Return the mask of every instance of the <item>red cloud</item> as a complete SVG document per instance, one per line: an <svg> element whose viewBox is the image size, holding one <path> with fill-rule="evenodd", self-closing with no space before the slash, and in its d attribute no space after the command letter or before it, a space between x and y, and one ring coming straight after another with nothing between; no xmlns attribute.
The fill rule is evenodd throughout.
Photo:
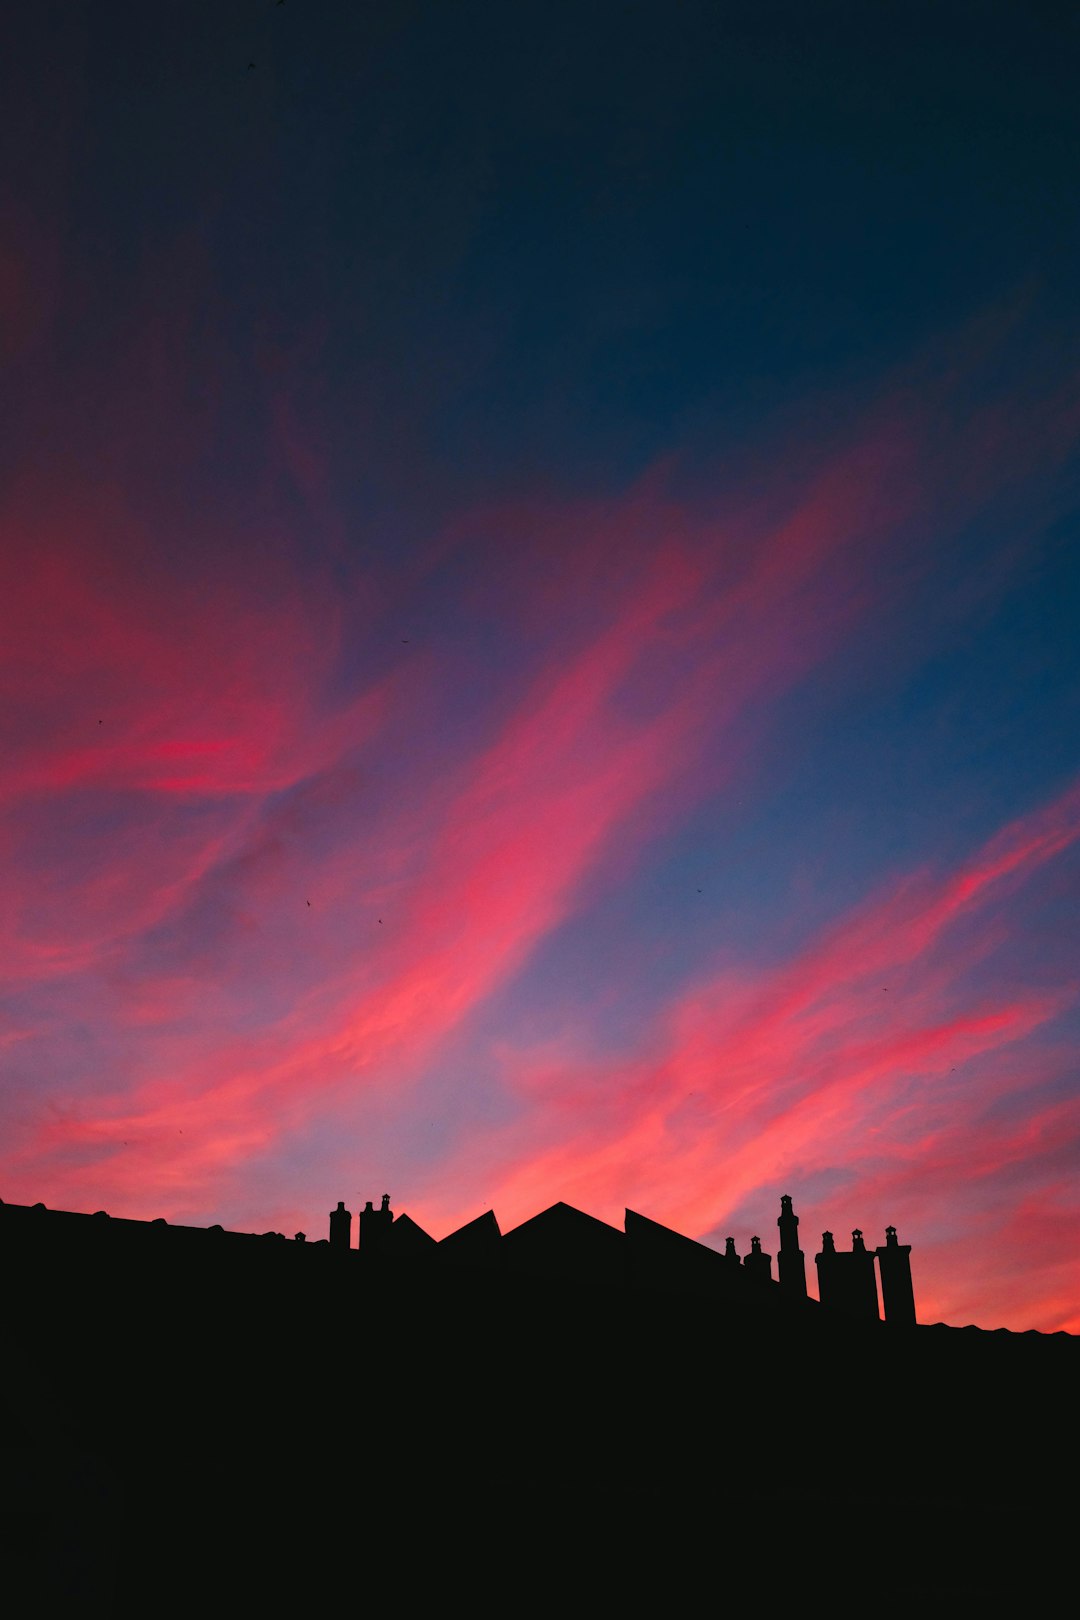
<svg viewBox="0 0 1080 1620"><path fill-rule="evenodd" d="M753 1197L770 1207L783 1181L845 1170L844 1202L863 1225L927 1214L927 1188L935 1188L935 1220L947 1220L949 1199L969 1203L967 1182L1027 1161L1046 1132L1043 1115L995 1125L983 1117L992 1104L1017 1092L1017 1072L981 1066L1075 1002L1074 986L985 1002L968 977L983 955L981 931L958 936L952 925L984 918L990 902L1080 838L1080 789L1074 784L1056 800L1001 830L956 874L903 880L858 908L788 963L737 980L728 974L698 987L671 1006L659 1056L618 1070L565 1065L536 1090L511 1062L508 1078L533 1102L525 1144L510 1130L484 1154L500 1170L487 1195L510 1223L561 1197L613 1221L627 1202L695 1235L705 1234ZM956 1258L950 1275L924 1274L923 1314L956 1310ZM1004 1301L998 1275L998 1311L1016 1315L1042 1306L1019 1287ZM1055 1264L1065 1269L1072 1239L1065 1223L1055 1227ZM460 1212L451 1198L423 1210L436 1228ZM1078 1121L1073 1106L1046 1116ZM454 1189L462 1182L451 1168L443 1183ZM923 1189L918 1202L907 1195L909 1184ZM829 1207L814 1215L830 1225Z"/></svg>
<svg viewBox="0 0 1080 1620"><path fill-rule="evenodd" d="M243 579L206 561L178 573L141 557L136 537L96 549L67 513L57 541L25 536L7 575L17 628L1 680L17 719L0 781L15 886L4 950L32 986L53 976L116 994L101 1022L138 1039L123 1075L49 1109L27 1103L22 1148L8 1162L5 1194L169 1216L216 1209L265 1165L287 1168L292 1140L321 1121L349 1129L368 1097L387 1115L408 1113L412 1082L462 1024L578 905L598 870L722 785L736 757L735 726L820 663L893 577L909 521L920 508L918 436L887 420L792 496L784 513L708 522L648 483L625 502L540 514L526 552L497 551L470 601L509 620L523 641L501 663L435 646L415 659L409 679L370 685L329 714L326 705L349 631L331 591L270 560ZM950 1109L971 1117L966 1092L945 1073L992 1058L1061 1008L1057 990L990 1001L964 985L986 940L952 932L1075 840L1080 796L1076 790L1001 832L957 874L918 873L874 896L791 961L766 971L712 976L678 998L655 1038L661 1055L618 1070L562 1064L540 1089L506 1065L522 1124L472 1136L466 1160L440 1159L439 1190L412 1210L439 1231L474 1212L478 1186L510 1223L561 1196L614 1219L627 1201L699 1234L784 1174L844 1170L863 1183L936 1147ZM198 900L220 904L228 922L191 928L177 968L139 974L150 936L177 934ZM137 831L122 840L71 835L88 804L139 806ZM457 750L443 747L442 732L459 725L453 682L480 665L491 688ZM34 825L39 806L70 806L69 837ZM485 515L488 532L520 540L520 512ZM382 796L349 775L359 749Z"/></svg>
<svg viewBox="0 0 1080 1620"><path fill-rule="evenodd" d="M629 584L616 574L586 619L550 648L492 741L440 783L406 770L405 803L324 874L309 862L297 882L331 912L337 956L320 982L262 1037L231 1041L155 1081L153 1057L138 1091L69 1112L42 1131L28 1163L78 1164L82 1142L96 1169L52 1172L66 1180L99 1177L98 1153L105 1143L128 1142L110 1166L110 1181L124 1197L161 1197L163 1184L196 1188L275 1143L286 1124L326 1107L347 1078L418 1065L436 1043L522 965L532 947L573 910L582 882L642 807L675 817L691 793L716 786L716 767L691 784L687 771L743 708L783 688L821 657L853 608L834 571L895 472L893 453L860 448L846 464L815 483L790 517L750 540L690 528L671 502L635 516L637 560ZM180 611L164 647L153 636L144 590L103 593L80 578L64 582L76 635L65 653L69 677L92 665L90 644L100 645L126 728L97 758L90 743L35 749L8 786L15 797L43 780L103 779L118 788L243 802L162 879L146 884L136 860L113 867L96 902L91 890L81 896L84 908L136 931L164 921L247 835L260 801L358 737L357 708L342 722L313 722L315 740L300 741L324 667L322 641L291 599L286 617L247 622L226 592L205 623ZM205 714L198 735L180 724L178 688L187 680ZM596 550L610 552L620 514L594 512ZM343 931L345 912L363 918L363 942ZM90 932L83 957L67 954L68 969L100 948L101 935ZM120 906L128 880L139 896ZM843 579L859 578L846 556ZM247 723L229 717L247 705Z"/></svg>

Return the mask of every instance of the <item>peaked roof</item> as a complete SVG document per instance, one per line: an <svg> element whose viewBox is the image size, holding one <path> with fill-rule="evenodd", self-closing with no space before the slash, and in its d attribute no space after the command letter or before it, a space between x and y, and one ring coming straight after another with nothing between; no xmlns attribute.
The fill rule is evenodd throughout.
<svg viewBox="0 0 1080 1620"><path fill-rule="evenodd" d="M610 1243L614 1240L623 1241L625 1234L618 1229L561 1201L522 1223L505 1234L505 1241L535 1238L542 1235L546 1242L573 1236L574 1242L583 1239Z"/></svg>
<svg viewBox="0 0 1080 1620"><path fill-rule="evenodd" d="M568 1277L595 1279L621 1277L625 1264L625 1233L560 1201L505 1234L502 1241L506 1263L531 1270L556 1271Z"/></svg>
<svg viewBox="0 0 1080 1620"><path fill-rule="evenodd" d="M637 1247L647 1246L655 1248L666 1256L679 1256L689 1260L711 1265L717 1262L726 1269L732 1266L723 1254L628 1208L625 1212L625 1232Z"/></svg>
<svg viewBox="0 0 1080 1620"><path fill-rule="evenodd" d="M436 1240L406 1214L402 1213L395 1218L388 1234L390 1248L395 1252L401 1254L416 1254L432 1251L436 1248Z"/></svg>
<svg viewBox="0 0 1080 1620"><path fill-rule="evenodd" d="M450 1259L481 1263L494 1260L498 1257L501 1241L501 1232L494 1212L490 1210L441 1239L438 1246Z"/></svg>

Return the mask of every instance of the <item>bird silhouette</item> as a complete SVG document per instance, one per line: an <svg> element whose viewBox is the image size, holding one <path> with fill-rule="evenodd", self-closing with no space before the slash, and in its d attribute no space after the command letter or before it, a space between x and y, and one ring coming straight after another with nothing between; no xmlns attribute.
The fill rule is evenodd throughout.
<svg viewBox="0 0 1080 1620"><path fill-rule="evenodd" d="M381 925L383 920L383 919L379 918L378 921Z"/></svg>
<svg viewBox="0 0 1080 1620"><path fill-rule="evenodd" d="M254 69L256 65L254 62L249 62L248 67L249 71Z"/></svg>

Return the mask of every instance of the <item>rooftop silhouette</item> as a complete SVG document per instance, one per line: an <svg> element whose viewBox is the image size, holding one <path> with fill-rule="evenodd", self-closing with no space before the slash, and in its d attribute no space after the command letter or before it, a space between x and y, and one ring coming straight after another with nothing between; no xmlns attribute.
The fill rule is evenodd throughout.
<svg viewBox="0 0 1080 1620"><path fill-rule="evenodd" d="M462 1601L493 1615L537 1601L549 1609L653 1603L681 1613L721 1567L805 1607L822 1546L858 1524L837 1568L842 1590L864 1590L888 1565L890 1591L1030 1602L1068 1538L1055 1460L1071 1423L1080 1342L1066 1334L1021 1334L917 1324L910 1249L890 1225L876 1247L856 1228L846 1249L827 1231L815 1256L820 1301L810 1297L793 1198L781 1197L775 1257L757 1233L718 1252L630 1209L620 1228L560 1202L504 1232L491 1209L438 1240L383 1195L352 1211L339 1200L322 1235L253 1233L2 1204L0 1223L8 1328L2 1347L9 1470L24 1529L8 1535L7 1564L59 1606L97 1613L105 1591L123 1616L147 1613L167 1580L194 1607L225 1582L237 1611L280 1606L287 1571L297 1613L332 1604L344 1578L400 1582L409 1606Z"/></svg>
<svg viewBox="0 0 1080 1620"><path fill-rule="evenodd" d="M777 1278L772 1275L772 1257L756 1234L742 1258L730 1236L722 1253L627 1208L621 1230L561 1201L504 1233L491 1209L438 1241L405 1213L394 1214L389 1194L383 1194L378 1208L368 1199L356 1218L341 1199L329 1216L328 1236L309 1242L306 1234L228 1232L218 1224L205 1228L111 1217L103 1210L87 1214L0 1203L0 1233L9 1258L54 1264L60 1251L93 1253L99 1264L108 1257L161 1265L183 1258L203 1264L208 1274L226 1260L230 1268L263 1262L270 1251L289 1243L295 1251L288 1265L320 1266L320 1251L363 1268L396 1263L419 1286L423 1285L409 1268L419 1261L444 1269L461 1267L617 1288L688 1291L752 1319L775 1317L790 1323L822 1308L837 1323L880 1321L878 1271L886 1323L901 1328L916 1325L909 1245L900 1245L891 1226L877 1250L867 1249L861 1229L853 1230L850 1251L837 1250L832 1233L822 1233L822 1251L816 1255L818 1301L809 1297L792 1196L781 1197Z"/></svg>

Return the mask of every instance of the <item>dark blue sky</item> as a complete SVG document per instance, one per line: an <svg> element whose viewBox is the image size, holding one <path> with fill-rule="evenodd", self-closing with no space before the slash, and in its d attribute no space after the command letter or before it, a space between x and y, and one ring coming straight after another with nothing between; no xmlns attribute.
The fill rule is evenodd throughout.
<svg viewBox="0 0 1080 1620"><path fill-rule="evenodd" d="M334 470L398 506L422 452L435 498L539 476L586 487L631 473L671 447L714 458L717 423L736 441L823 388L859 389L977 311L1028 295L1059 317L1072 318L1076 267L1076 16L1063 6L733 6L720 4L356 5L290 0L284 5L40 7L17 20L29 180L62 189L64 249L77 262L82 294L63 335L79 351L122 344L125 318L181 295L200 271L206 279L191 356L227 335L235 368L227 380L235 409L245 400L245 366L285 348L296 394L323 423ZM358 445L354 410L363 399L374 419Z"/></svg>

